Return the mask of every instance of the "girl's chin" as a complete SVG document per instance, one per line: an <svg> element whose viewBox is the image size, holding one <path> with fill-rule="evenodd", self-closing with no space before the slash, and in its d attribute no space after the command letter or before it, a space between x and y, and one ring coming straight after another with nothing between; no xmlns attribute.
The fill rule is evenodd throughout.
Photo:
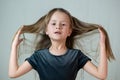
<svg viewBox="0 0 120 80"><path fill-rule="evenodd" d="M53 38L50 40L57 41L63 41L63 43L65 39L57 38Z"/></svg>

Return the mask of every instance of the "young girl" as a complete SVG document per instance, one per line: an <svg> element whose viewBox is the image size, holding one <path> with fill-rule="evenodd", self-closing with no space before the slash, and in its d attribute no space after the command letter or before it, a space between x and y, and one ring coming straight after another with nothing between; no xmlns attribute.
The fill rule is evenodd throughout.
<svg viewBox="0 0 120 80"><path fill-rule="evenodd" d="M34 24L26 26L22 26L17 32L13 40L11 51L9 66L9 76L13 78L19 77L20 76L28 72L32 69L34 69L38 72L40 79L41 80L75 80L76 76L78 71L82 68L89 73L97 78L101 79L105 79L107 76L107 65L108 67L107 59L114 59L114 57L111 50L108 37L106 31L100 26L95 24L85 23L80 21L76 18L70 15L70 13L64 9L60 8L55 8L42 17ZM100 57L99 64L100 65L96 66L92 63L90 58L83 54L81 50L73 48L75 42L74 41L75 36L95 30L96 29L98 29L100 33L100 43L99 41L100 47ZM17 53L19 44L25 39L20 39L20 35L25 33L33 33L37 36L41 35L42 36L40 40L38 41L36 46L35 48L35 52L28 58L27 58L23 64L19 66L18 64L18 60Z"/></svg>

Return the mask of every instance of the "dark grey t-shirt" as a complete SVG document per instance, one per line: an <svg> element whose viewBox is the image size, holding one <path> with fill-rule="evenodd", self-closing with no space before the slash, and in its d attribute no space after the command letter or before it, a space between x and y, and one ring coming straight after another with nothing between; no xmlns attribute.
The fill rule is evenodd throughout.
<svg viewBox="0 0 120 80"><path fill-rule="evenodd" d="M86 63L88 60L92 60L91 59L84 55L80 50L76 49L68 49L66 53L63 55L58 56L52 55L49 51L49 49L41 49L43 50L38 50L33 53L33 55L26 59L31 65L38 73L40 78L40 80L75 80L78 70L82 68Z"/></svg>

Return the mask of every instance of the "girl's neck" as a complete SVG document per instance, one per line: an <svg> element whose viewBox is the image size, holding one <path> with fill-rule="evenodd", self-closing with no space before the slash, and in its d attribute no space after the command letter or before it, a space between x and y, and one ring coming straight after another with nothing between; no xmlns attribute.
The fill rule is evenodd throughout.
<svg viewBox="0 0 120 80"><path fill-rule="evenodd" d="M57 50L66 49L66 41L62 40L64 41L51 41L52 44L50 48L53 49Z"/></svg>
<svg viewBox="0 0 120 80"><path fill-rule="evenodd" d="M62 50L66 50L68 48L65 46L56 46L50 45L52 46L48 49L52 50L56 50L57 51Z"/></svg>
<svg viewBox="0 0 120 80"><path fill-rule="evenodd" d="M55 55L60 55L64 54L67 50L67 48L65 42L58 42L60 43L56 42L52 42L52 44L49 49L50 52Z"/></svg>

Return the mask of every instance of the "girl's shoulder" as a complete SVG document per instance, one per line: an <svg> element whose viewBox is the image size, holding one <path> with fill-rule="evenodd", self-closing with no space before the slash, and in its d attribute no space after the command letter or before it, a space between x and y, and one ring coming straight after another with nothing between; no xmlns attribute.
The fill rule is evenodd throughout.
<svg viewBox="0 0 120 80"><path fill-rule="evenodd" d="M34 51L36 52L42 52L47 51L47 48L42 49L36 50Z"/></svg>
<svg viewBox="0 0 120 80"><path fill-rule="evenodd" d="M41 49L37 50L34 51L34 54L40 54L45 53L49 50L46 48L45 49Z"/></svg>
<svg viewBox="0 0 120 80"><path fill-rule="evenodd" d="M76 49L72 48L74 49L69 49L69 53L77 55L78 53L80 55L84 53L79 49Z"/></svg>
<svg viewBox="0 0 120 80"><path fill-rule="evenodd" d="M71 50L69 51L81 52L81 51L82 50L73 48L68 50Z"/></svg>

